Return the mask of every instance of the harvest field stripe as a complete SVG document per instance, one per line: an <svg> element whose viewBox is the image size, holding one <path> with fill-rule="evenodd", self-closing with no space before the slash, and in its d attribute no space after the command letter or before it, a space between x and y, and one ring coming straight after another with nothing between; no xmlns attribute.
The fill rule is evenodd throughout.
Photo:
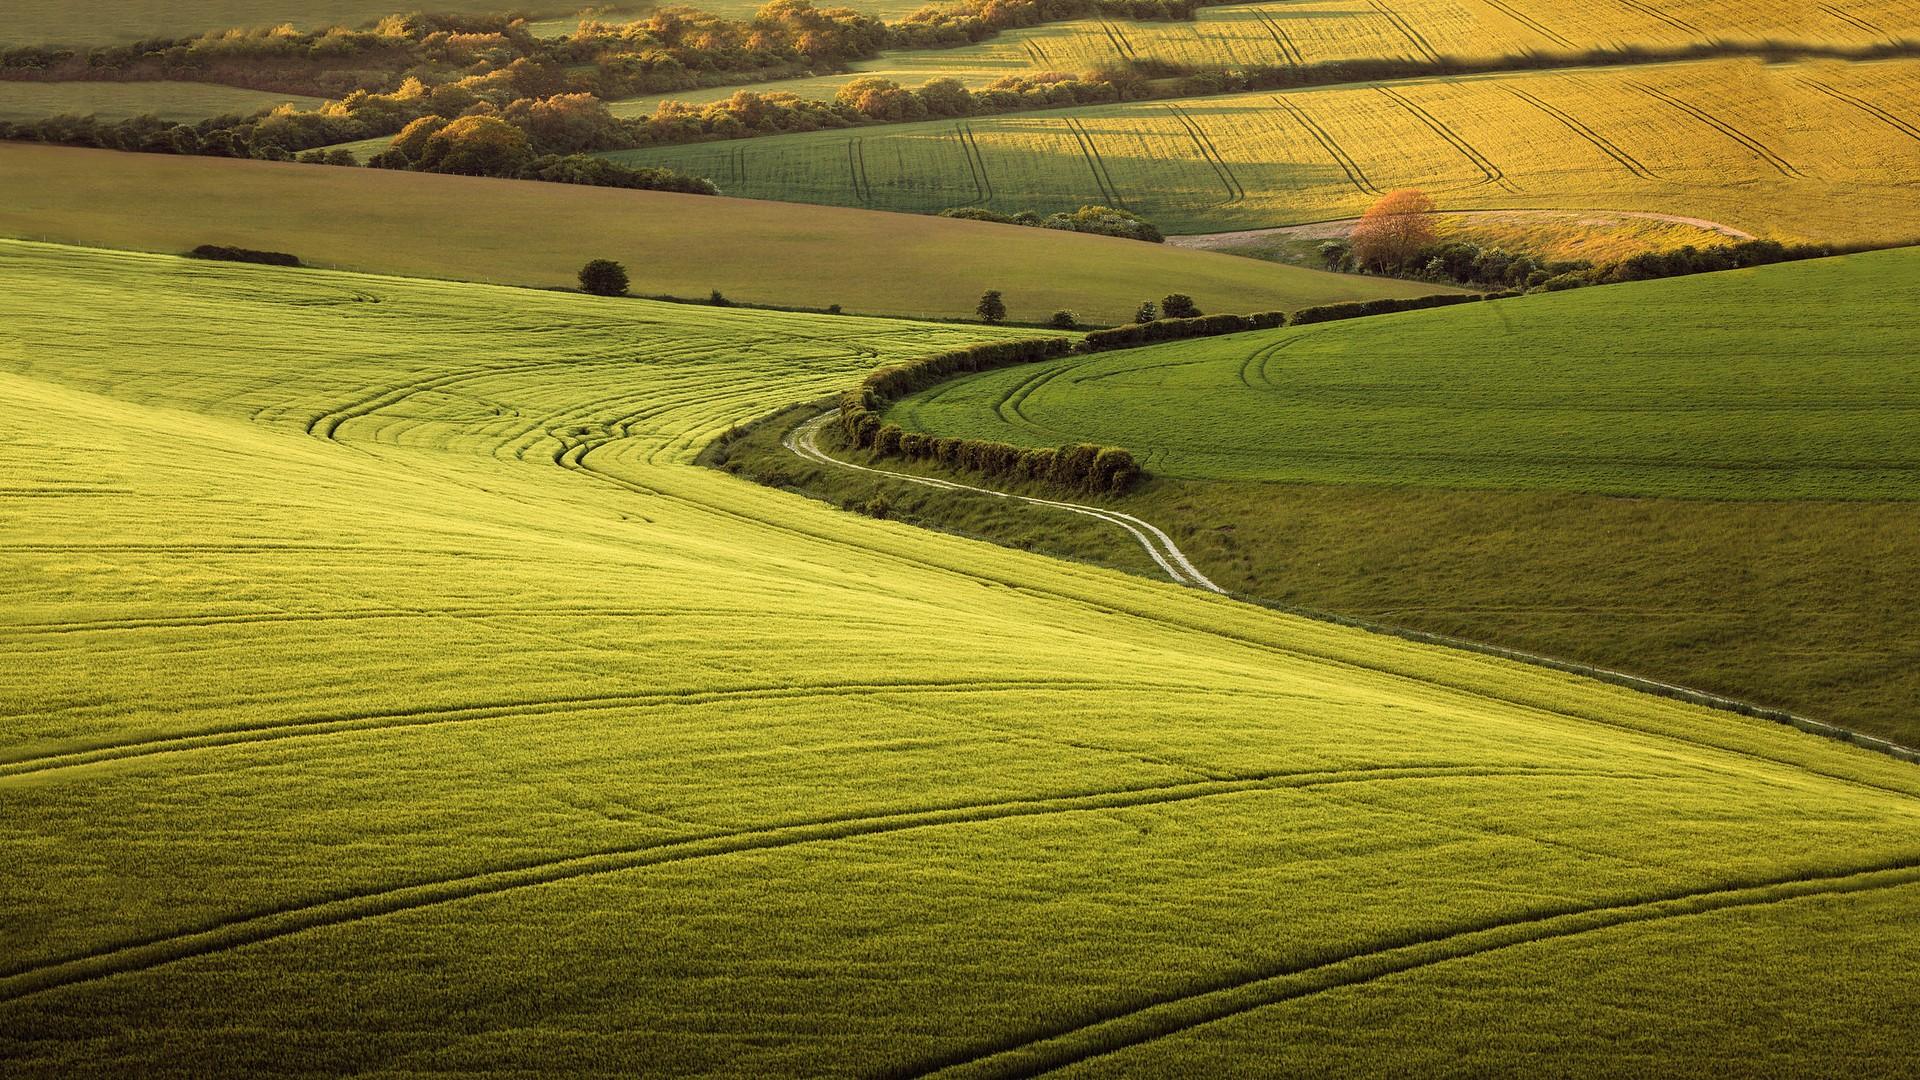
<svg viewBox="0 0 1920 1080"><path fill-rule="evenodd" d="M1785 176L1796 179L1807 178L1789 162L1757 140L1728 123L1693 105L1645 83L1630 80L1630 84L1649 96L1666 103L1718 131L1745 147Z"/></svg>
<svg viewBox="0 0 1920 1080"><path fill-rule="evenodd" d="M1192 992L1171 994L1117 1009L1090 1023L1055 1031L1027 1041L926 1063L902 1074L915 1077L940 1076L961 1080L1023 1080L1256 1010L1440 964L1528 944L1571 937L1622 926L1788 902L1799 899L1920 885L1920 855L1888 863L1817 877L1799 876L1694 889L1599 906L1548 911L1512 920L1502 920L1409 941L1389 941L1308 966L1273 969Z"/></svg>
<svg viewBox="0 0 1920 1080"><path fill-rule="evenodd" d="M0 975L0 1003L120 975L131 974L300 933L444 904L639 868L945 826L983 824L1007 819L1169 804L1268 791L1311 789L1333 785L1512 777L1546 777L1648 780L1652 777L1561 767L1459 766L1375 766L1252 774L1235 778L980 802L875 815L840 815L695 836L474 873L248 915L203 929L131 943Z"/></svg>

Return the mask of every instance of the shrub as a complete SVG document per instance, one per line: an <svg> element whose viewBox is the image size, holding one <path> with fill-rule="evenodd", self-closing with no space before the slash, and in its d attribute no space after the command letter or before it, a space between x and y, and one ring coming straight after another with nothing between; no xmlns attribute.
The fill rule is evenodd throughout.
<svg viewBox="0 0 1920 1080"><path fill-rule="evenodd" d="M1075 312L1065 309L1056 311L1050 316L1049 325L1055 328L1071 330L1078 325L1078 317Z"/></svg>
<svg viewBox="0 0 1920 1080"><path fill-rule="evenodd" d="M1162 317L1171 319L1192 318L1199 317L1202 313L1189 295L1176 293L1165 296L1160 305Z"/></svg>
<svg viewBox="0 0 1920 1080"><path fill-rule="evenodd" d="M628 274L622 264L608 259L594 259L585 264L578 274L579 283L582 290L593 295L606 296L618 296L627 294L629 286Z"/></svg>
<svg viewBox="0 0 1920 1080"><path fill-rule="evenodd" d="M721 293L717 288L710 291L709 303L713 306L720 307L728 307L732 306L732 302Z"/></svg>
<svg viewBox="0 0 1920 1080"><path fill-rule="evenodd" d="M302 266L300 258L290 254L219 245L206 244L194 248L190 254L194 257L213 260L241 262L290 267Z"/></svg>
<svg viewBox="0 0 1920 1080"><path fill-rule="evenodd" d="M1133 320L1134 324L1146 324L1155 321L1157 314L1156 305L1151 301L1143 301L1136 310Z"/></svg>

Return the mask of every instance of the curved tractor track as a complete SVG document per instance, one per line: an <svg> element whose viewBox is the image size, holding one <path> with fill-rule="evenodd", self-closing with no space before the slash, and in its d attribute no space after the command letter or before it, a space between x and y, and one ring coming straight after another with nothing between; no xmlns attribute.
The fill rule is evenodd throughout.
<svg viewBox="0 0 1920 1080"><path fill-rule="evenodd" d="M848 470L868 473L939 489L974 493L1081 514L1114 524L1131 535L1170 579L1177 583L1224 595L1226 591L1214 583L1198 570L1163 530L1136 516L1100 507L1015 494L931 477L855 464L837 459L819 448L817 438L820 429L837 414L829 411L801 424L783 438L782 446L803 459Z"/></svg>

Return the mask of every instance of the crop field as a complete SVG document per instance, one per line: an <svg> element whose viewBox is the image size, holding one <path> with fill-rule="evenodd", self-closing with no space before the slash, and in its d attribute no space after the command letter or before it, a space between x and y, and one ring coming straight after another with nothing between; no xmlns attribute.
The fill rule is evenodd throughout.
<svg viewBox="0 0 1920 1080"><path fill-rule="evenodd" d="M92 44L130 42L156 37L179 37L232 28L270 27L290 23L303 30L337 25L358 26L411 9L395 0L135 0L11 0L0 23L0 44ZM478 14L504 10L490 0L458 0L433 9ZM518 10L557 18L579 7L568 3L529 5ZM578 22L577 17L561 20L568 27Z"/></svg>
<svg viewBox="0 0 1920 1080"><path fill-rule="evenodd" d="M1588 261L1597 265L1651 251L1670 251L1689 245L1702 248L1748 237L1733 230L1716 229L1703 224L1629 212L1516 210L1434 215L1435 233L1447 242L1470 243L1482 248L1531 253L1546 261ZM1172 240L1179 246L1315 267L1326 264L1319 247L1328 240L1349 238L1358 219L1346 219L1270 229L1182 236Z"/></svg>
<svg viewBox="0 0 1920 1080"><path fill-rule="evenodd" d="M1839 5L1763 0L1650 4L1616 0L1408 0L1282 0L1278 2L1200 8L1193 21L1074 20L1003 32L977 44L951 49L894 51L854 65L854 73L751 84L746 88L830 99L840 86L861 75L879 75L911 86L935 78L956 78L972 87L1010 76L1048 72L1080 73L1132 63L1163 62L1200 70L1303 66L1356 60L1463 61L1637 47L1655 49L1711 44L1729 46L1791 43L1830 48L1867 48L1920 37L1920 2L1895 0ZM739 87L727 86L634 99L614 105L622 115L647 115L664 99L703 102L724 99Z"/></svg>
<svg viewBox="0 0 1920 1080"><path fill-rule="evenodd" d="M1910 185L1920 170L1920 62L1759 64L1741 60L1542 72L1149 102L621 152L609 155L634 164L669 165L711 177L731 194L917 212L961 205L1050 210L1096 202L1124 206L1176 232L1209 232L1358 215L1384 190L1419 186L1447 209L1538 207L1653 210L1705 217L1757 234L1836 241L1898 241L1920 233L1920 207Z"/></svg>
<svg viewBox="0 0 1920 1080"><path fill-rule="evenodd" d="M60 115L94 115L104 119L121 119L148 114L175 121L188 121L230 113L246 114L288 103L305 110L320 107L321 99L201 83L163 81L135 82L75 82L41 83L0 81L0 120L29 121Z"/></svg>
<svg viewBox="0 0 1920 1080"><path fill-rule="evenodd" d="M1001 288L1015 320L1042 321L1062 307L1092 322L1123 323L1142 299L1183 291L1218 310L1257 311L1379 296L1409 296L1440 291L1432 285L1320 272L1125 240L991 224L662 193L410 173L0 144L0 235L175 253L209 242L290 251L310 263L407 275L550 287L573 285L576 270L591 257L618 258L630 268L636 294L705 298L716 288L735 301L822 308L838 303L850 312L970 318L982 289Z"/></svg>
<svg viewBox="0 0 1920 1080"><path fill-rule="evenodd" d="M1772 1075L1902 1076L1919 1064L1903 1030L1920 970L1920 776L1908 765L1794 731L1545 672L1287 617L1195 592L853 515L688 464L699 445L735 424L841 387L867 369L995 331L678 306L327 272L242 267L0 242L0 447L4 447L0 701L0 1055L10 1076L287 1071L1031 1075L1040 1071L1372 1074L1520 1068L1545 1045L1570 1077L1656 1061L1667 1076L1724 1076L1729 1060Z"/></svg>
<svg viewBox="0 0 1920 1080"><path fill-rule="evenodd" d="M1920 499L1920 399L1904 359L1920 331L1920 310L1908 301L1920 287L1920 248L1894 251L1166 344L994 371L951 381L896 404L888 415L911 429L1036 445L1085 441L1130 447L1154 473L1175 477L1580 491L1611 494L1734 499ZM1815 316L1841 329L1836 340L1812 342L1804 329Z"/></svg>

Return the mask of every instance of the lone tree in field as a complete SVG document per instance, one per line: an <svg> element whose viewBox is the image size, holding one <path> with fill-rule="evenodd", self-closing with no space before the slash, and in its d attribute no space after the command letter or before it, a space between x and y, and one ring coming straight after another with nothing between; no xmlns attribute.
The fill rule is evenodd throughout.
<svg viewBox="0 0 1920 1080"><path fill-rule="evenodd" d="M1191 297L1185 294L1169 294L1162 299L1160 308L1163 316L1169 318L1194 318L1202 314Z"/></svg>
<svg viewBox="0 0 1920 1080"><path fill-rule="evenodd" d="M603 296L618 296L627 294L629 283L628 273L620 263L605 259L596 259L589 262L579 271L578 278L581 288L587 293Z"/></svg>
<svg viewBox="0 0 1920 1080"><path fill-rule="evenodd" d="M1001 292L997 290L987 290L982 295L976 307L976 314L986 323L999 323L1007 317L1007 310L1003 301Z"/></svg>
<svg viewBox="0 0 1920 1080"><path fill-rule="evenodd" d="M1350 237L1351 255L1357 264L1368 269L1390 271L1404 268L1420 251L1436 243L1437 234L1431 218L1435 203L1428 195L1418 189L1398 189L1385 194L1372 206L1355 226Z"/></svg>
<svg viewBox="0 0 1920 1080"><path fill-rule="evenodd" d="M1063 309L1053 312L1048 323L1053 328L1070 330L1075 328L1078 323L1078 317L1076 313L1070 310Z"/></svg>

